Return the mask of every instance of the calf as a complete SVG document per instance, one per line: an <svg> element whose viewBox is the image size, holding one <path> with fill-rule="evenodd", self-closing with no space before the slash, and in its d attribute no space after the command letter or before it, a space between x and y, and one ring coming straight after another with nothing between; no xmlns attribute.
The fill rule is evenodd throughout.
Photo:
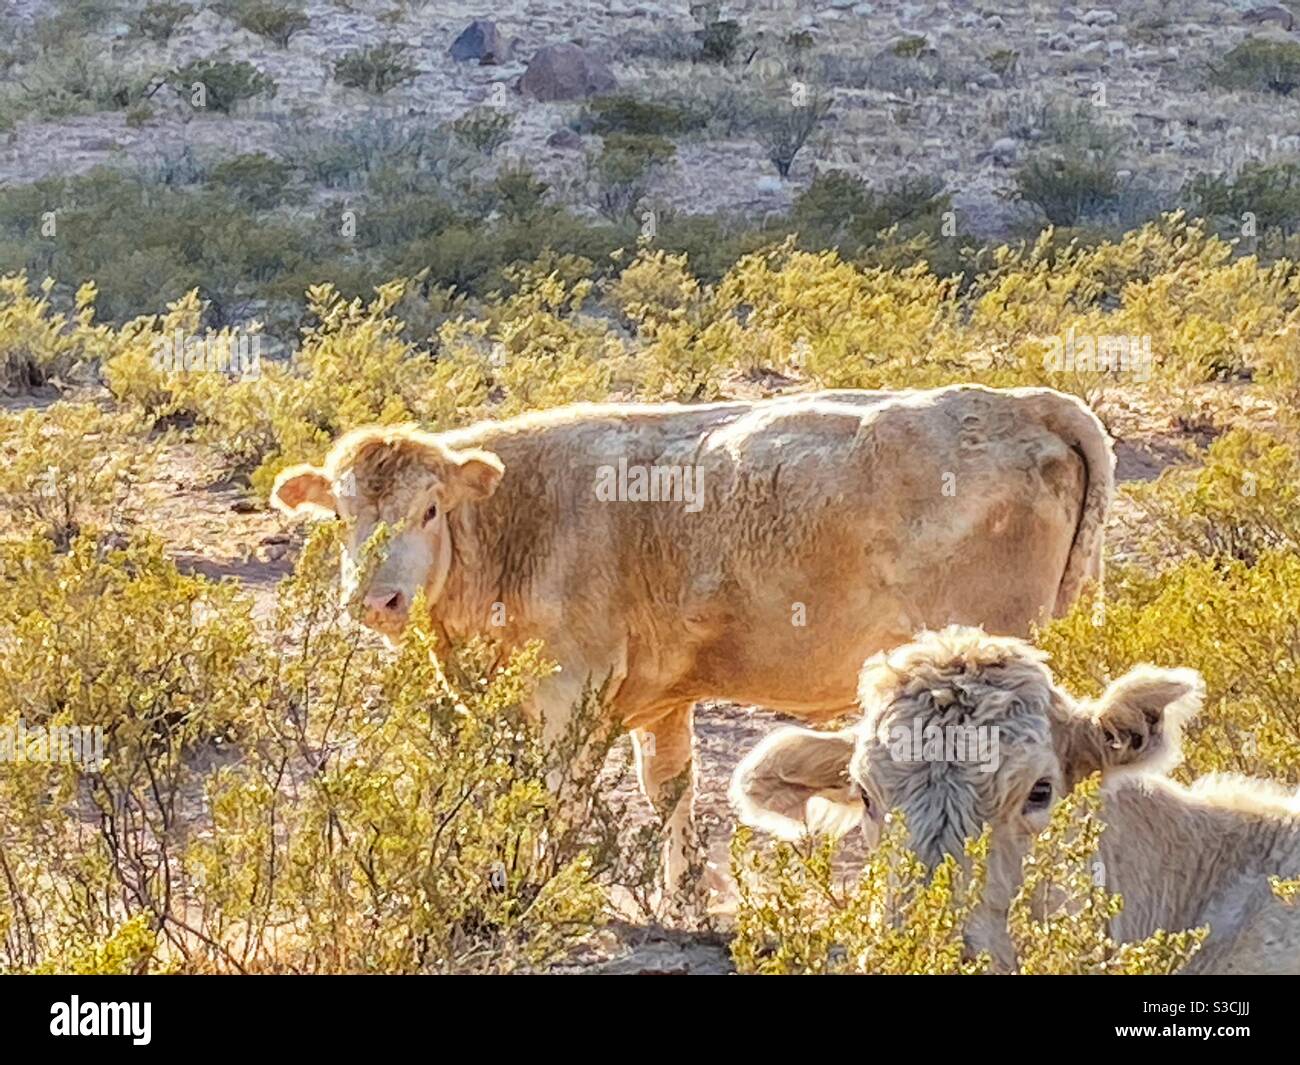
<svg viewBox="0 0 1300 1065"><path fill-rule="evenodd" d="M1041 652L1018 639L991 637L978 629L952 627L873 658L863 669L860 695L864 718L853 729L825 734L792 727L774 732L747 756L733 775L731 795L742 820L791 839L814 827L842 831L860 822L873 839L887 810L903 811L914 851L931 866L947 854L962 857L964 841L992 828L985 905L968 930L971 947L988 950L1002 969L1015 967L1005 919L1021 879L1021 862L1057 800L1087 775L1103 774L1101 863L1107 889L1123 896L1124 907L1110 930L1117 941L1144 939L1160 929L1176 931L1208 925L1210 934L1187 972L1300 974L1300 906L1288 906L1271 891L1268 876L1300 874L1300 798L1267 781L1211 775L1188 789L1162 775L1181 758L1181 726L1201 705L1203 685L1196 672L1141 666L1115 681L1099 700L1078 702L1054 684ZM958 728L965 733L967 751L998 751L994 759L929 757L915 747L918 734L938 746ZM996 744L969 744L972 735L997 735Z"/></svg>

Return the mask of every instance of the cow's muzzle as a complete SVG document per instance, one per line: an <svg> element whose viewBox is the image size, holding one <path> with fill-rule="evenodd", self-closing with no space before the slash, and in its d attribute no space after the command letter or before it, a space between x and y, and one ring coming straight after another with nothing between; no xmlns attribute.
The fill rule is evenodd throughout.
<svg viewBox="0 0 1300 1065"><path fill-rule="evenodd" d="M405 625L409 612L409 599L403 592L385 589L368 592L363 599L362 620L366 625L383 633L399 630Z"/></svg>

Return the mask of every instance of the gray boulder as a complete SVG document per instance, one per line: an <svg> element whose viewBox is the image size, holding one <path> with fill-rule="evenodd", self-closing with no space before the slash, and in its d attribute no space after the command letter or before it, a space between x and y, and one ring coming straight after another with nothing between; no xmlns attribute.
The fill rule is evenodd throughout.
<svg viewBox="0 0 1300 1065"><path fill-rule="evenodd" d="M459 63L476 60L482 65L491 65L507 62L510 58L511 46L491 20L475 19L461 33L451 45L450 56Z"/></svg>
<svg viewBox="0 0 1300 1065"><path fill-rule="evenodd" d="M604 62L576 45L567 43L542 47L533 57L519 83L520 91L542 101L573 100L609 91L617 86L617 80Z"/></svg>

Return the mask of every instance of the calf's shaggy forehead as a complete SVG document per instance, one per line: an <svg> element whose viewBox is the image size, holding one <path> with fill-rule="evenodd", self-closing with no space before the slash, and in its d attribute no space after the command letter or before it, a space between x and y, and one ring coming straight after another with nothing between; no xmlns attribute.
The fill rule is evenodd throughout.
<svg viewBox="0 0 1300 1065"><path fill-rule="evenodd" d="M920 717L923 724L961 723L1003 727L1045 735L1055 689L1044 653L1019 639L990 636L980 630L953 628L926 634L916 641L870 659L861 673L859 696L871 728Z"/></svg>
<svg viewBox="0 0 1300 1065"><path fill-rule="evenodd" d="M1053 705L1057 696L1042 653L1021 641L989 636L977 630L945 630L871 660L864 669L859 693L866 716L851 771L864 790L905 813L918 853L959 851L963 840L978 834L982 823L1010 803L1022 803L1021 792L1043 776L1059 776L1053 736Z"/></svg>
<svg viewBox="0 0 1300 1065"><path fill-rule="evenodd" d="M386 430L367 430L345 436L335 445L326 461L326 468L334 485L350 489L355 508L407 508L452 462L444 447L425 434L395 428Z"/></svg>

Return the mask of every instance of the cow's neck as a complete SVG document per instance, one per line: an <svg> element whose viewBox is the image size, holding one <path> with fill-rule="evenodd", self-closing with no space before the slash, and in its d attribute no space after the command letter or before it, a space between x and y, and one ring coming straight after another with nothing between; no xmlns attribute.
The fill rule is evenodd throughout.
<svg viewBox="0 0 1300 1065"><path fill-rule="evenodd" d="M459 507L448 514L448 529L452 545L452 555L446 581L432 611L434 623L441 637L457 642L476 636L490 636L493 618L492 605L498 599L491 585L492 572L487 566L481 530L473 507Z"/></svg>
<svg viewBox="0 0 1300 1065"><path fill-rule="evenodd" d="M1214 938L1221 944L1240 933L1238 926L1272 903L1267 878L1274 874L1293 875L1300 870L1300 814L1288 810L1281 797L1264 793L1252 797L1240 789L1235 796L1199 794L1162 779L1129 782L1108 791L1102 819L1108 824L1100 846L1108 890L1122 894L1125 905L1112 930L1116 940L1139 940L1162 928L1173 932L1210 924Z"/></svg>

